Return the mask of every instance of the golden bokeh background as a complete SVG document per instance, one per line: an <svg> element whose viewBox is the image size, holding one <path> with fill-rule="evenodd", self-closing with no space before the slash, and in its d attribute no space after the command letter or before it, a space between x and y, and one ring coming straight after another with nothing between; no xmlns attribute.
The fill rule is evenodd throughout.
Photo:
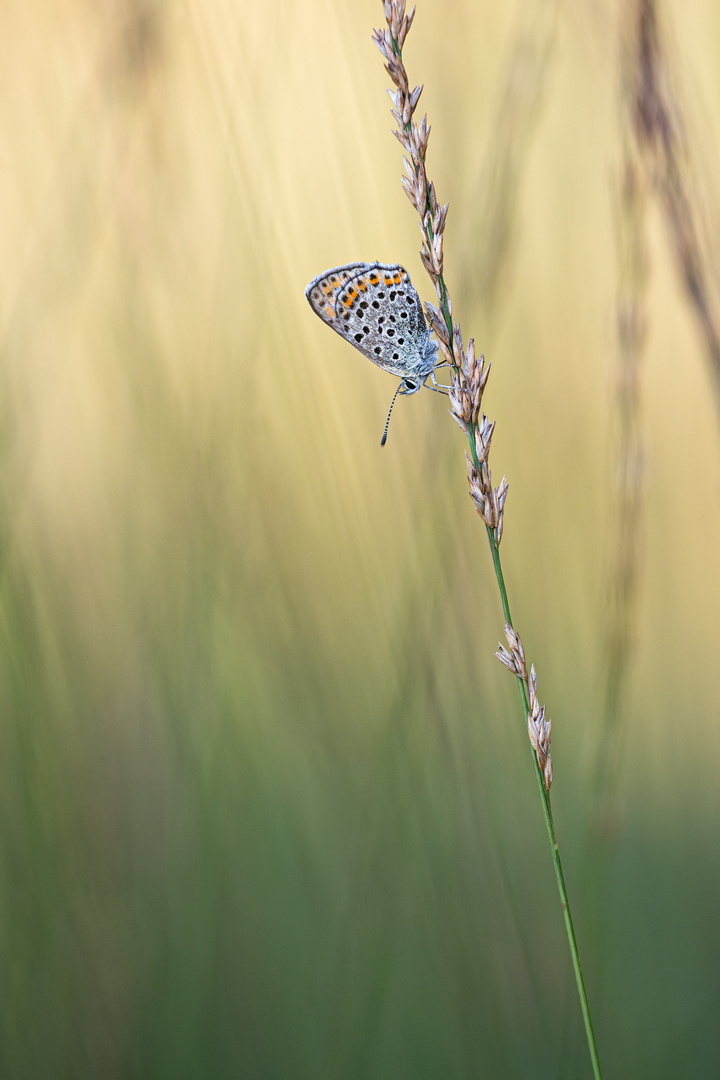
<svg viewBox="0 0 720 1080"><path fill-rule="evenodd" d="M424 299L434 299L419 261L416 217L402 193L382 61L369 36L383 17L378 3L127 0L5 0L0 13L0 327L0 855L0 1072L6 1078L365 1078L588 1077L589 1067L532 765L513 680L493 657L503 624L484 530L467 497L462 438L437 394L398 399L386 448L378 446L394 383L326 329L307 307L303 287L323 268L364 258L404 264ZM601 1057L608 1078L716 1077L720 1072L720 824L718 662L720 631L720 413L703 339L680 281L660 202L648 183L643 231L648 275L639 295L647 325L636 420L641 451L626 673L613 715L603 706L613 625L612 576L618 532L618 210L624 154L620 100L621 5L602 0L422 1L404 55L432 125L428 164L441 201L450 201L444 267L460 325L494 363L483 407L497 422L491 465L510 482L502 551L513 612L553 721L554 810ZM710 0L670 0L660 9L690 182L712 274L718 275L720 222L720 9Z"/></svg>

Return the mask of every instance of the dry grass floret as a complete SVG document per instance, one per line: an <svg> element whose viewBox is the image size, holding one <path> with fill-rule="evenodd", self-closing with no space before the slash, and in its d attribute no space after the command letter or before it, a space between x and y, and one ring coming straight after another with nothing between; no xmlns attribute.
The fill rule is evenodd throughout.
<svg viewBox="0 0 720 1080"><path fill-rule="evenodd" d="M498 486L493 485L489 459L495 424L480 409L491 366L482 355L476 357L474 338L464 348L460 325L453 319L451 298L444 278L443 239L449 204L439 205L434 185L427 177L426 159L430 130L426 114L419 123L413 118L424 86L418 85L412 91L402 56L402 48L414 20L415 7L406 15L405 0L382 0L387 26L374 32L373 39L385 59L385 67L396 88L388 91L393 103L392 115L399 127L393 132L405 152L403 159L406 175L401 178L403 188L411 204L419 215L422 238L421 259L436 291L439 305L425 304L428 322L438 341L439 351L453 374L449 398L451 414L468 439L470 450L466 454L470 498L485 525L498 567L497 556L504 529L504 512L509 486L505 475ZM548 720L544 736L534 735L537 716L532 704L534 691L527 670L515 672L524 686L523 698L525 703L531 740L542 776L548 790L552 780L552 767L549 756L550 725ZM506 633L510 630L519 643L519 636L513 631L505 596Z"/></svg>
<svg viewBox="0 0 720 1080"><path fill-rule="evenodd" d="M405 0L382 0L387 26L374 32L374 39L385 60L385 67L396 89L389 92L393 103L392 114L399 127L394 133L404 150L405 175L401 181L408 198L419 216L422 236L421 260L435 288L439 305L426 304L427 319L436 336L444 361L451 368L450 412L469 440L466 455L471 498L486 527L505 618L505 634L508 647L501 645L496 655L516 675L526 719L571 955L595 1080L601 1080L600 1067L553 821L549 794L553 776L550 749L551 724L537 698L537 676L533 665L528 673L522 641L513 626L500 558L508 484L505 476L497 487L493 487L489 459L495 425L482 411L482 400L490 370L482 355L477 359L472 338L464 349L460 327L453 318L452 304L444 277L443 237L449 205L439 205L433 183L427 178L426 157L430 131L426 116L418 123L413 119L422 91L421 85L411 89L401 52L415 15L415 7L406 15Z"/></svg>

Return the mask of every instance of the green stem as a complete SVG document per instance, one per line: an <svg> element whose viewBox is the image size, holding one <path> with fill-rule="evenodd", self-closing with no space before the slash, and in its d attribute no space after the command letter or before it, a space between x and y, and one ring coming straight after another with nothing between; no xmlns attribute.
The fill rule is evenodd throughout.
<svg viewBox="0 0 720 1080"><path fill-rule="evenodd" d="M530 747L537 781L542 803L547 833L550 843L553 862L581 1007L589 1051L595 1080L602 1080L597 1048L587 998L570 908L553 820L549 793L534 750ZM514 630L500 558L497 529L486 526L495 573L506 623ZM440 307L448 332L451 348L453 343L453 321L450 314L447 289L441 271L438 276L440 288ZM426 176L425 184L426 210L423 220L429 213L428 244L432 241L435 225L430 196L430 186ZM529 694L526 680L518 675L517 679L525 722L530 712ZM467 426L471 458L476 469L481 472L474 440L475 423ZM393 50L402 63L402 52L397 41L391 34ZM409 136L411 129L411 121L404 126ZM415 167L416 178L420 170Z"/></svg>
<svg viewBox="0 0 720 1080"><path fill-rule="evenodd" d="M590 1014L570 907L554 825L549 794L535 752L530 748L542 804L544 816L561 903L583 1017L585 1029L595 1080L602 1080L597 1048ZM513 628L508 596L502 568L496 530L486 526L487 534L506 624ZM527 686L525 680L518 676L517 681L520 692L524 716L526 719L530 710ZM473 437L469 432L469 441L473 464L480 471Z"/></svg>
<svg viewBox="0 0 720 1080"><path fill-rule="evenodd" d="M553 820L550 798L535 752L531 749L532 757L541 800L563 914L585 1029L595 1080L601 1080L601 1072L597 1048L591 1019L571 912ZM495 529L486 528L492 554L494 567L506 622L512 628L507 592L504 580ZM522 678L518 677L524 715L526 719L529 712L529 703L526 683Z"/></svg>

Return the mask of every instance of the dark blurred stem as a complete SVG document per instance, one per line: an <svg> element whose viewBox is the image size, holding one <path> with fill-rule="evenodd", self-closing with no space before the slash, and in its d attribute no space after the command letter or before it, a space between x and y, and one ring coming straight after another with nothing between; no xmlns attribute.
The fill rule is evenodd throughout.
<svg viewBox="0 0 720 1080"><path fill-rule="evenodd" d="M661 29L656 0L636 0L627 7L626 83L632 127L638 150L650 181L656 192L670 238L672 254L691 306L694 311L704 340L711 369L711 381L717 408L720 414L720 319L718 304L716 261L709 257L702 239L707 227L703 219L702 207L695 195L691 181L696 164L689 156L687 135Z"/></svg>

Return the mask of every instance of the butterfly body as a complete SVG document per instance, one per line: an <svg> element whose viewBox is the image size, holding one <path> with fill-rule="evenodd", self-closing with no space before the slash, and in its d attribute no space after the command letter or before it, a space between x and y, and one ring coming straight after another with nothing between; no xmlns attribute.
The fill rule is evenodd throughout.
<svg viewBox="0 0 720 1080"><path fill-rule="evenodd" d="M376 365L400 378L403 384L401 393L410 394L418 391L437 364L437 346L431 339L419 296L411 282L408 272L397 264L368 263L358 262L323 271L306 287L305 294L314 312L328 325Z"/></svg>

